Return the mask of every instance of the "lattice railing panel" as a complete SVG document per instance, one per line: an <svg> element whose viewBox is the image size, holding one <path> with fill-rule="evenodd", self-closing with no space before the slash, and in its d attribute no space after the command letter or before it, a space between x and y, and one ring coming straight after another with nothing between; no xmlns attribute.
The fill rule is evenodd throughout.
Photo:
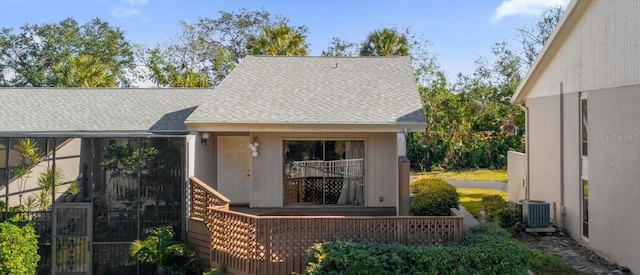
<svg viewBox="0 0 640 275"><path fill-rule="evenodd" d="M305 251L315 243L342 239L380 243L397 243L409 245L425 245L442 244L461 240L462 234L462 217L340 217L318 216L287 217L273 216L255 216L212 207L208 207L205 221L212 232L212 262L223 264L230 270L241 273L256 274L287 274L304 271L306 262Z"/></svg>
<svg viewBox="0 0 640 275"><path fill-rule="evenodd" d="M207 211L207 207L220 207L228 209L230 200L223 195L219 193L205 183L194 177L190 177L190 216L192 217L204 219Z"/></svg>

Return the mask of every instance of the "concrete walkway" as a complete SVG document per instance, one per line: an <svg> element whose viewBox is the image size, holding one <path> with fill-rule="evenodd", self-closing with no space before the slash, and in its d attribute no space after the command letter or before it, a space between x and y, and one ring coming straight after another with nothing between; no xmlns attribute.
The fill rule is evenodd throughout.
<svg viewBox="0 0 640 275"><path fill-rule="evenodd" d="M463 226L465 229L476 225L480 224L478 220L477 219L473 217L473 215L468 212L462 205L459 205L459 212L463 217Z"/></svg>
<svg viewBox="0 0 640 275"><path fill-rule="evenodd" d="M458 188L472 188L491 189L495 189L500 190L506 192L507 190L507 184L506 182L494 181L481 181L459 180L447 180L448 183Z"/></svg>

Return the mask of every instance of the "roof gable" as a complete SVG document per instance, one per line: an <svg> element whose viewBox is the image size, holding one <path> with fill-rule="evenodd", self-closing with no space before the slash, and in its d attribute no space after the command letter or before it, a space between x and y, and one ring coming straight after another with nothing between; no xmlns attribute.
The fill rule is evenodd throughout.
<svg viewBox="0 0 640 275"><path fill-rule="evenodd" d="M352 124L393 125L426 125L423 109L410 59L409 57L291 57L247 56L221 84L208 102L201 105L187 120L187 124L309 124L339 125Z"/></svg>

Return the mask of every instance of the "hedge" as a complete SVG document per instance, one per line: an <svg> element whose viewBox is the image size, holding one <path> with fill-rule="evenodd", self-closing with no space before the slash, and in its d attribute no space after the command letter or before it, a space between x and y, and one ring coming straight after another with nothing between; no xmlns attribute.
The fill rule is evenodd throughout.
<svg viewBox="0 0 640 275"><path fill-rule="evenodd" d="M38 252L38 237L32 225L28 224L21 227L9 222L2 222L0 225L0 274L13 274L17 275L28 274L35 274L38 262L40 259Z"/></svg>
<svg viewBox="0 0 640 275"><path fill-rule="evenodd" d="M459 208L459 195L455 187L440 179L419 179L414 181L410 187L410 191L415 194L413 201L410 206L410 210L413 215L420 216L450 216L450 208Z"/></svg>
<svg viewBox="0 0 640 275"><path fill-rule="evenodd" d="M412 247L401 245L362 243L346 241L338 241L316 244L307 251L308 263L305 274L463 274L527 274L529 255L528 249L521 244L510 238L510 233L496 227L482 225L470 228L466 231L462 243L446 246L432 246Z"/></svg>

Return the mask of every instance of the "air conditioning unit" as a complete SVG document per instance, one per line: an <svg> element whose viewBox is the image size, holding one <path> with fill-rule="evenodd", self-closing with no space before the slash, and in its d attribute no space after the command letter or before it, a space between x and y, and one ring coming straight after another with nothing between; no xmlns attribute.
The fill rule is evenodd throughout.
<svg viewBox="0 0 640 275"><path fill-rule="evenodd" d="M550 224L550 205L548 202L535 200L524 200L520 202L522 206L522 223L525 228L548 228Z"/></svg>

